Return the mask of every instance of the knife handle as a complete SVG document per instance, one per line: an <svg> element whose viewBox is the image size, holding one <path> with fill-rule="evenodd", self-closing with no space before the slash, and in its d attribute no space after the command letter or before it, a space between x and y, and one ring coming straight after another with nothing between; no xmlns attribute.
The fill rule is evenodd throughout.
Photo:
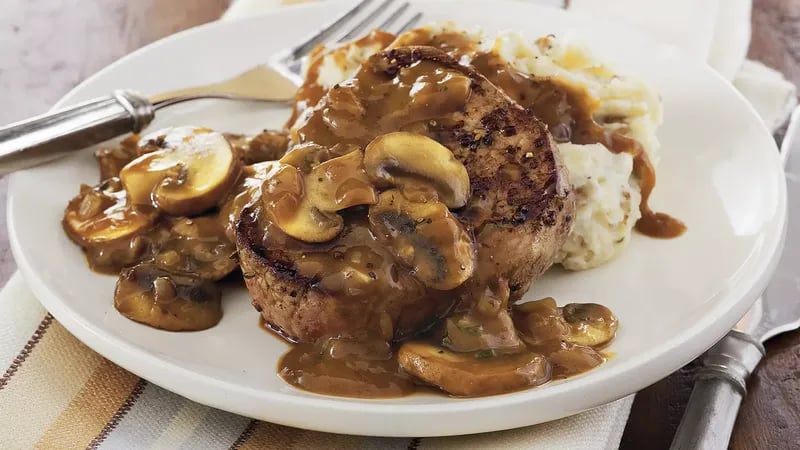
<svg viewBox="0 0 800 450"><path fill-rule="evenodd" d="M746 393L746 381L765 354L765 349L761 343L747 334L732 330L706 353L696 376L696 381L687 406L671 446L670 450L706 450L727 449L741 402Z"/></svg>

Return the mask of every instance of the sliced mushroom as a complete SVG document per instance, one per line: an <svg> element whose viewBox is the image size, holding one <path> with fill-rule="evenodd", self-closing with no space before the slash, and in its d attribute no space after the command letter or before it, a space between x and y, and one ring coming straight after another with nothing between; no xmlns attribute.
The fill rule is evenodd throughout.
<svg viewBox="0 0 800 450"><path fill-rule="evenodd" d="M356 145L338 144L331 147L326 147L313 143L303 143L293 147L287 152L283 156L280 160L281 163L291 165L297 168L304 174L308 173L315 167L322 163L337 157L348 154L355 150L360 150Z"/></svg>
<svg viewBox="0 0 800 450"><path fill-rule="evenodd" d="M572 303L564 306L562 310L563 317L568 325L570 330L569 336L567 340L572 343L585 346L596 347L604 345L612 340L615 336L618 327L618 323L617 319L610 309L602 305L591 303L579 304L581 303Z"/></svg>
<svg viewBox="0 0 800 450"><path fill-rule="evenodd" d="M542 355L526 352L507 355L492 355L491 352L458 353L423 342L413 341L402 344L398 351L398 359L401 367L408 373L425 382L436 386L453 395L467 397L490 395L509 392L543 384L550 380L550 367L547 360Z"/></svg>
<svg viewBox="0 0 800 450"><path fill-rule="evenodd" d="M268 218L284 232L293 238L307 242L326 242L336 237L341 231L343 227L343 219L338 215L321 211L310 203L304 196L304 187L303 176L299 169L282 163L272 176L266 180L262 186L262 204Z"/></svg>
<svg viewBox="0 0 800 450"><path fill-rule="evenodd" d="M206 280L215 281L224 277L237 268L238 264L235 258L236 248L226 235L224 227L216 214L202 217L169 219L165 225L169 236L159 244L154 260L155 264L160 268L171 272L190 273Z"/></svg>
<svg viewBox="0 0 800 450"><path fill-rule="evenodd" d="M363 157L361 151L357 150L346 155L331 159L311 169L305 176L299 168L286 164L281 164L266 181L262 187L262 203L270 220L288 235L296 239L312 243L325 242L333 239L342 231L344 221L336 212L349 207L365 204L373 204L376 200L376 195L364 172L362 162Z"/></svg>
<svg viewBox="0 0 800 450"><path fill-rule="evenodd" d="M125 238L103 243L84 246L84 252L88 263L91 269L97 272L113 275L118 275L122 269L133 266L141 262L152 260L153 251L157 246L158 232L155 228L148 231Z"/></svg>
<svg viewBox="0 0 800 450"><path fill-rule="evenodd" d="M238 158L231 146L222 134L205 128L191 127L178 127L161 130L158 134L158 138L146 140L147 145L157 145L160 149L143 154L125 166L119 175L134 204L151 204L169 214L177 216L189 216L201 213L217 205L236 181L240 167Z"/></svg>
<svg viewBox="0 0 800 450"><path fill-rule="evenodd" d="M562 308L557 307L555 300L551 298L546 298L541 300L517 305L513 308L514 321L524 341L531 346L545 345L553 341L562 341L580 346L597 347L605 345L614 338L618 324L617 319L607 307L596 304L568 304Z"/></svg>
<svg viewBox="0 0 800 450"><path fill-rule="evenodd" d="M306 195L316 207L323 211L333 212L358 205L370 205L376 203L377 199L376 191L365 173L363 164L364 154L359 150L355 150L347 154L328 160L314 167L305 178Z"/></svg>
<svg viewBox="0 0 800 450"><path fill-rule="evenodd" d="M85 185L81 186L80 194L71 200L66 208L63 220L63 226L69 237L79 245L84 247L89 245L102 244L127 239L148 229L152 226L157 216L156 212L150 207L136 207L128 204L126 192L122 187L120 180L116 178L111 178L94 187Z"/></svg>
<svg viewBox="0 0 800 450"><path fill-rule="evenodd" d="M207 329L217 324L222 317L221 300L221 292L217 286L194 275L173 273L160 269L152 264L141 264L125 270L120 274L114 295L114 304L116 309L127 318L160 329L172 331L190 331Z"/></svg>
<svg viewBox="0 0 800 450"><path fill-rule="evenodd" d="M377 136L366 148L364 162L367 173L378 187L397 187L410 199L418 201L429 200L432 191L437 195L439 200L450 208L459 208L465 205L470 195L470 180L465 166L455 158L449 149L429 137L415 133L400 131Z"/></svg>
<svg viewBox="0 0 800 450"><path fill-rule="evenodd" d="M552 369L552 374L554 378L563 378L585 372L603 363L605 359L602 355L592 348L586 346L576 345L566 342L562 342L557 349L546 356L550 362Z"/></svg>
<svg viewBox="0 0 800 450"><path fill-rule="evenodd" d="M239 218L243 209L249 205L259 201L261 197L261 187L265 180L270 177L272 173L278 169L280 163L273 161L269 161L243 167L242 172L237 183L220 206L219 216L225 229L226 234L232 242L235 240L234 230L236 222Z"/></svg>
<svg viewBox="0 0 800 450"><path fill-rule="evenodd" d="M445 334L442 344L451 350L457 352L489 351L494 354L509 353L516 353L523 349L524 345L518 336L511 318L507 311L503 310L491 317L470 313L452 315L445 320Z"/></svg>
<svg viewBox="0 0 800 450"><path fill-rule="evenodd" d="M380 194L377 204L370 207L368 215L371 229L376 236L389 242L397 258L414 272L416 277L428 287L441 290L448 290L459 286L472 275L475 267L475 248L473 237L451 213L443 203L433 200L423 203L409 201L397 190L389 190Z"/></svg>
<svg viewBox="0 0 800 450"><path fill-rule="evenodd" d="M563 341L569 334L569 328L565 322L559 308L553 298L548 297L540 300L514 305L512 311L515 326L524 342L534 348L550 345L554 342Z"/></svg>
<svg viewBox="0 0 800 450"><path fill-rule="evenodd" d="M290 165L298 169L304 173L308 173L314 167L322 162L332 158L330 151L327 147L313 143L304 143L292 147L279 161L284 164Z"/></svg>

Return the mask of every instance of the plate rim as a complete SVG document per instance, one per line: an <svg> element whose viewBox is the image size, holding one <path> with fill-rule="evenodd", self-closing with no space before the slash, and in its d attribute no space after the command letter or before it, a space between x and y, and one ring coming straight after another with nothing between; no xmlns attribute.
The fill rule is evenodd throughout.
<svg viewBox="0 0 800 450"><path fill-rule="evenodd" d="M498 408L522 405L532 400L525 395L536 390L465 400L458 399L427 405L407 405L384 403L379 400L354 401L328 396L302 397L277 391L268 391L238 385L190 370L142 350L135 345L107 333L85 320L39 278L31 262L27 259L18 239L13 211L16 203L15 186L19 175L11 174L8 191L7 218L10 246L19 269L37 299L69 331L93 350L129 371L168 390L203 404L228 411L253 417L253 410L231 408L230 403L223 403L223 394L227 391L260 399L284 402L300 407L317 408L366 415L380 414L395 417L418 415L423 408L426 414L445 413L449 415L476 414ZM736 320L727 325L713 318L718 314L742 316L763 291L777 266L783 246L787 225L787 204L785 178L779 182L777 203L782 231L777 239L772 239L770 248L751 273L759 273L746 283L743 276L731 281L730 285L749 284L745 292L738 295L724 294L720 302L690 329L665 341L646 355L638 355L594 377L591 382L607 387L606 399L572 412L576 413L626 396L654 382L652 372L664 373L663 364L658 364L659 358L671 348L694 344L680 364L669 364L671 373L692 360L724 335ZM100 76L140 54L173 39L182 39L211 28L224 27L281 15L285 9L329 8L328 4L314 3L292 6L238 19L211 22L176 33L149 44L114 61L75 86L54 105L53 110L75 102L70 98ZM702 69L726 84L729 91L736 95L765 133L770 134L753 107L727 80L703 63ZM629 373L636 367L650 374L622 387L614 387L613 379L618 375ZM557 383L533 400L542 403L570 392L562 386L569 383ZM356 426L344 431L315 423L301 425L307 429L330 432L360 434ZM531 424L523 421L522 425L513 423L505 425L490 424L484 429L471 429L468 433L506 429ZM199 398L195 393L201 390L216 390L217 394ZM656 45L673 47L666 44L657 44L655 40L637 31L635 35L645 37ZM298 423L284 423L273 417L268 421L294 426ZM547 7L530 4L526 8L540 10ZM782 167L776 150L774 160L777 167ZM570 379L569 384L581 382L581 376ZM577 15L573 12L558 11L562 15ZM436 433L441 436L467 432ZM564 417L568 414L557 414L550 419ZM453 0L436 0L453 4ZM506 1L518 7L518 2ZM393 436L412 436L404 433ZM476 0L463 3L481 3Z"/></svg>

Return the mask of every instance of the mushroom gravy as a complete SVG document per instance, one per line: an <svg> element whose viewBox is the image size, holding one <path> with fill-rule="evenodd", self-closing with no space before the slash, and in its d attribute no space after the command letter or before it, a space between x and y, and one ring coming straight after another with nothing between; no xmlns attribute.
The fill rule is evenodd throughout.
<svg viewBox="0 0 800 450"><path fill-rule="evenodd" d="M471 397L513 392L583 373L603 363L609 356L600 350L612 339L617 326L616 319L607 308L593 304L569 304L559 309L551 297L513 307L511 315L525 344L511 353L488 350L474 350L466 352L456 352L442 346L442 334L435 331L408 343L391 345L382 339L358 339L333 337L312 343L296 343L278 362L278 373L287 382L301 389L323 394L363 398L385 398L400 397L423 391L428 392L437 386L422 382L414 373L414 369L436 371L441 384L446 383L449 395ZM424 349L432 352L427 358L422 358L408 371L401 367L399 359L404 358L404 348L419 353ZM485 330L477 326L463 328L458 332L473 340L479 339ZM275 332L261 319L261 327L271 332Z"/></svg>
<svg viewBox="0 0 800 450"><path fill-rule="evenodd" d="M95 186L82 185L78 196L68 203L62 223L66 234L82 248L89 267L97 272L119 275L114 298L116 308L128 318L158 328L176 331L200 330L214 326L222 316L220 292L214 282L225 278L239 267L231 230L245 204L251 202L275 162L261 162L260 158L281 157L289 141L285 133L267 131L255 136L224 135L205 129L181 127L162 130L141 138L134 135L123 140L118 148L104 148L95 152L103 181ZM148 179L143 185L170 187L173 183L184 191L192 183L184 183L181 177L191 177L205 165L200 159L187 156L183 160L152 161L159 153L184 144L194 146L194 151L185 154L219 151L234 159L234 169L177 198L193 209L197 204L191 196L207 196L211 190L220 206L181 216L172 215L150 196L142 194L148 203L133 202L125 185L119 178L121 172L141 164L143 158L150 158L156 170L141 172L157 179ZM215 148L197 148L191 137L199 133L216 142ZM174 167L175 171L163 177L163 167ZM190 170L182 170L185 165L196 165Z"/></svg>
<svg viewBox="0 0 800 450"><path fill-rule="evenodd" d="M509 257L480 240L485 229L491 230L541 220L536 204L521 203L504 205L500 200L508 187L490 180L488 187L460 194L458 170L466 170L461 162L470 158L473 178L475 167L495 165L514 183L531 176L531 166L514 161L527 154L516 148L495 162L476 163L495 141L517 135L502 97L483 120L483 135L458 140L440 155L441 141L466 132L455 114L464 114L471 94L484 89L480 75L454 69L450 58L422 58L423 49L370 57L353 78L330 89L312 110L299 117L292 131L296 146L281 159L281 171L262 186L261 201L244 210L237 228L242 263L250 291L263 294L253 302L265 315L295 308L304 317L299 326L270 323L270 327L299 342L283 357L279 372L286 381L313 392L365 397L405 395L411 391L410 379L435 385L454 396L490 395L538 385L553 378L582 372L604 361L593 348L564 341L556 333L551 340L525 343L509 310L510 297L518 298L524 289L515 284L513 294L505 273L515 271L500 264ZM360 193L345 211L316 194L316 183L326 183L326 192L347 193L346 185ZM330 162L344 168L354 154L363 164L317 178L313 171ZM419 150L420 167L391 151L399 140L409 153ZM293 304L295 299L322 304L322 319ZM377 197L365 194L363 172L380 192ZM519 218L507 223L496 217L515 209ZM514 315L523 327L529 312L520 308ZM386 168L371 169L372 160L392 161ZM554 195L569 195L553 186ZM533 147L534 138L521 144ZM426 339L416 339L428 329ZM426 171L424 165L440 169ZM565 325L552 333L570 328Z"/></svg>
<svg viewBox="0 0 800 450"><path fill-rule="evenodd" d="M263 324L294 345L278 362L278 375L297 388L324 394L368 398L399 397L430 385L457 397L490 395L520 390L588 371L607 359L602 350L616 334L617 320L608 308L593 304L569 304L559 308L551 298L516 305L538 272L523 273L511 260L539 244L535 237L525 240L511 234L522 228L568 227L573 217L566 213L562 223L541 205L550 197L564 200L555 211L569 210L570 191L555 169L538 178L534 168L549 162L535 150L547 148L550 142L601 143L611 152L631 154L643 196L638 231L653 237L676 237L686 230L681 221L650 209L647 202L655 183L655 171L642 146L622 132L605 130L593 117L597 107L588 92L555 79L534 77L516 70L496 54L479 52L463 35L416 30L397 36L375 31L351 45L389 48L388 58L376 55L364 63L353 78L326 90L316 82L326 52L321 47L313 51L305 84L298 89L288 132L264 132L252 138L193 127L162 130L142 139L128 138L119 148L97 151L102 183L95 187L84 186L65 211L64 230L85 251L90 267L100 272L120 274L114 304L127 318L171 331L201 330L217 324L222 314L219 291L214 282L241 268L257 311L263 310L252 291L280 284L282 292L268 292L267 298L287 310L296 297L317 305L325 317L306 316L302 307L291 312L303 322L295 329ZM484 149L526 132L510 124L509 113L499 108L482 117L483 134L463 133L465 111L484 78L502 90L524 114L546 123L549 137L523 143L532 149L519 154L519 145L495 158ZM422 50L398 51L413 45L438 48L469 67L455 68L436 59L417 58ZM330 54L335 59L346 58L346 45ZM401 65L391 61L393 52L409 57ZM225 162L225 170L208 170L215 160ZM544 269L552 262L552 255L542 253ZM120 172L134 175L120 181Z"/></svg>

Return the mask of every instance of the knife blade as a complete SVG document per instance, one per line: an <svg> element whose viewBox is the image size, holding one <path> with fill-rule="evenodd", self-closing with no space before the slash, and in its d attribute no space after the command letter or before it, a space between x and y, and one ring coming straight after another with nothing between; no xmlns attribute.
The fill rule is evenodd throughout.
<svg viewBox="0 0 800 450"><path fill-rule="evenodd" d="M778 334L800 328L800 233L787 233L784 250L776 272L762 297L761 316L754 330L749 333L762 343ZM800 158L796 156L800 150L800 109L795 109L781 147L781 154L784 160L787 183L788 209L788 224L800 224L800 208L796 207L800 196Z"/></svg>
<svg viewBox="0 0 800 450"><path fill-rule="evenodd" d="M766 353L762 343L776 335L800 327L800 236L799 231L787 233L784 250L775 273L763 295L729 333L706 353L698 370L695 385L671 446L671 450L706 449L727 449L742 399L746 393L746 381ZM786 174L789 211L789 224L800 224L800 208L792 208L800 199L800 158L790 156L800 151L800 106L792 112L786 134L780 148Z"/></svg>

